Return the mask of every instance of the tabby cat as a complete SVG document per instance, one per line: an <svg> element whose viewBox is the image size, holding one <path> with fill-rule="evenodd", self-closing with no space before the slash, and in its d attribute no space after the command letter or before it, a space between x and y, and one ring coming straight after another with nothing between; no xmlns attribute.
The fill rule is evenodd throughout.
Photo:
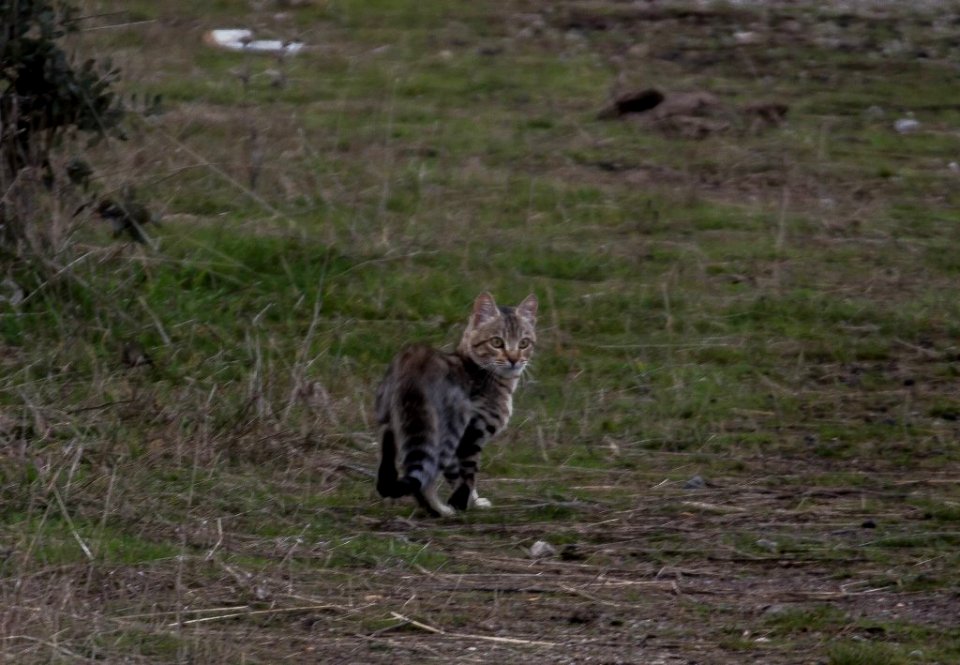
<svg viewBox="0 0 960 665"><path fill-rule="evenodd" d="M424 345L413 345L400 352L393 360L377 392L376 416L381 428L381 459L376 487L381 496L395 498L412 494L420 505L432 516L446 516L469 507L490 508L490 501L479 496L476 489L478 458L485 443L505 428L512 412L512 394L533 352L536 340L535 326L538 301L532 293L516 307L498 307L490 293L483 293L476 298L469 321L456 350L449 354ZM437 496L441 473L454 488L446 504Z"/></svg>

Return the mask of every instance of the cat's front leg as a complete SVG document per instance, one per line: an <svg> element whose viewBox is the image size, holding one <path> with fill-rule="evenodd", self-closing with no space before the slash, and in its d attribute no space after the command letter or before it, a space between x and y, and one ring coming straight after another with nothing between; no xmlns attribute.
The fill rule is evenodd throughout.
<svg viewBox="0 0 960 665"><path fill-rule="evenodd" d="M479 496L476 486L476 478L474 474L463 478L449 499L449 504L458 510L465 510L470 508L485 509L492 508L493 504L489 499Z"/></svg>
<svg viewBox="0 0 960 665"><path fill-rule="evenodd" d="M480 509L487 509L492 508L493 504L490 500L479 496L475 486L470 493L468 501L468 507L474 507Z"/></svg>
<svg viewBox="0 0 960 665"><path fill-rule="evenodd" d="M488 426L482 419L474 418L467 427L456 449L456 455L459 467L460 477L459 484L449 499L449 504L458 510L465 510L472 507L483 509L492 507L492 503L488 500L479 496L476 489L476 475L478 468L479 458L483 445L495 431L493 427Z"/></svg>

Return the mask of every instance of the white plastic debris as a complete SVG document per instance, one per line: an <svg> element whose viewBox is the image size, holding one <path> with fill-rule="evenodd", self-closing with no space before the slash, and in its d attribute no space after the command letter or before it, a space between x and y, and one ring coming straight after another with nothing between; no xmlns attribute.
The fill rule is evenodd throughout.
<svg viewBox="0 0 960 665"><path fill-rule="evenodd" d="M921 125L921 123L915 119L909 117L907 118L902 118L895 121L894 128L898 133L903 134L911 133L919 129Z"/></svg>
<svg viewBox="0 0 960 665"><path fill-rule="evenodd" d="M278 40L254 40L252 31L247 29L215 29L204 33L204 41L210 45L232 51L292 55L297 53L305 47L304 43Z"/></svg>

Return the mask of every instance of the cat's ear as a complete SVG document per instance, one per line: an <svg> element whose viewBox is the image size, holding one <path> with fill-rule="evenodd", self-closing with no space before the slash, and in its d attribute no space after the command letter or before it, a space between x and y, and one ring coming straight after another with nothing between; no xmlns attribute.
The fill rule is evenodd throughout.
<svg viewBox="0 0 960 665"><path fill-rule="evenodd" d="M535 294L530 294L517 306L516 311L522 317L535 322L538 306L538 300Z"/></svg>
<svg viewBox="0 0 960 665"><path fill-rule="evenodd" d="M471 320L472 325L476 326L485 324L499 317L500 313L492 295L488 292L484 292L477 297L474 302Z"/></svg>

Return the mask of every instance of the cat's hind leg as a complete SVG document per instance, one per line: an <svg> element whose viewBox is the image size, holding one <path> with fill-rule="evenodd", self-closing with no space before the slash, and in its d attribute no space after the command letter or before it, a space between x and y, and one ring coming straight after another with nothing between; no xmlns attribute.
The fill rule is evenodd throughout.
<svg viewBox="0 0 960 665"><path fill-rule="evenodd" d="M415 487L412 493L420 506L432 516L450 515L454 510L437 498L436 486L441 474L441 461L438 446L437 419L421 390L411 389L400 395L404 407L399 416L399 432L402 438L402 462L403 476L400 480Z"/></svg>
<svg viewBox="0 0 960 665"><path fill-rule="evenodd" d="M397 454L397 444L394 432L389 426L382 428L381 437L381 459L378 471L376 489L381 496L391 498L397 498L411 494L419 488L419 483L408 478L399 478L396 464Z"/></svg>

